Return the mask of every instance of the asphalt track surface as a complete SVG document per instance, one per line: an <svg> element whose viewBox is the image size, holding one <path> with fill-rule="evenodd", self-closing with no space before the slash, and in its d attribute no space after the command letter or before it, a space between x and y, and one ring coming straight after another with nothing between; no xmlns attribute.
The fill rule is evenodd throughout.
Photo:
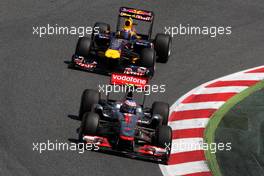
<svg viewBox="0 0 264 176"><path fill-rule="evenodd" d="M70 1L54 0L46 1L24 0L19 1L11 0L0 0L0 54L1 58L0 71L0 167L0 175L16 175L20 176L37 175L79 175L110 176L115 175L144 176L148 175L160 176L161 173L157 164L94 152L86 152L82 154L72 151L48 151L41 154L32 150L32 142L43 142L48 140L64 142L77 138L76 130L80 122L69 118L68 114L77 115L78 111L81 92L86 88L95 88L100 84L108 83L109 77L79 71L69 70L64 62L70 59L76 44L77 36L64 35L50 36L42 38L32 34L32 27L50 24L85 26L92 26L95 21L103 21L108 22L114 27L119 6L129 6L152 10L156 13L154 32L164 32L164 26L175 26L181 23L201 26L205 25L210 26L218 25L232 26L232 34L228 36L221 36L213 39L207 36L181 36L173 38L173 55L168 64L158 64L156 73L153 83L158 84L166 84L166 93L153 95L147 100L148 105L155 100L166 101L171 104L184 93L205 82L240 70L256 66L263 65L264 19L264 2L260 0L251 1L239 0L207 0L195 1L177 0L154 2L131 1L127 2L119 1Z"/></svg>

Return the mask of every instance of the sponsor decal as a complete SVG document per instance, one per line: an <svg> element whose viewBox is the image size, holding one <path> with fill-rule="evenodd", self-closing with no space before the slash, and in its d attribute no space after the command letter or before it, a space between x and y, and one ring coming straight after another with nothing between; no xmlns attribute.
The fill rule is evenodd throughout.
<svg viewBox="0 0 264 176"><path fill-rule="evenodd" d="M148 68L142 67L138 67L136 70L136 71L129 67L128 67L124 69L124 73L126 74L133 75L142 76L146 75L148 70L146 69Z"/></svg>
<svg viewBox="0 0 264 176"><path fill-rule="evenodd" d="M139 87L144 87L147 83L147 78L138 77L124 74L120 74L114 73L111 76L111 84L122 85L133 85Z"/></svg>
<svg viewBox="0 0 264 176"><path fill-rule="evenodd" d="M81 61L79 58L74 60L75 64L79 65L80 67L87 68L95 68L97 63L96 62L90 63L84 63L82 59Z"/></svg>
<svg viewBox="0 0 264 176"><path fill-rule="evenodd" d="M148 16L144 17L145 16L135 14L131 14L123 12L122 13L121 11L120 16L127 17L129 17L134 18L139 20L150 21L152 20L152 17Z"/></svg>
<svg viewBox="0 0 264 176"><path fill-rule="evenodd" d="M152 16L152 13L147 11L140 10L128 8L122 8L121 10L122 12L126 12L136 14L143 15Z"/></svg>

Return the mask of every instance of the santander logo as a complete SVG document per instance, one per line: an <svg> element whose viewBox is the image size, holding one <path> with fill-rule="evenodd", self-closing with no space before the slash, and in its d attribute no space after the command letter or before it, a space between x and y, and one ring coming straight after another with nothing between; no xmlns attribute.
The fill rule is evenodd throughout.
<svg viewBox="0 0 264 176"><path fill-rule="evenodd" d="M112 73L111 80L111 84L116 84L120 85L131 84L136 86L143 87L147 84L147 80L148 79L139 77L123 74L118 74L114 73L113 75Z"/></svg>

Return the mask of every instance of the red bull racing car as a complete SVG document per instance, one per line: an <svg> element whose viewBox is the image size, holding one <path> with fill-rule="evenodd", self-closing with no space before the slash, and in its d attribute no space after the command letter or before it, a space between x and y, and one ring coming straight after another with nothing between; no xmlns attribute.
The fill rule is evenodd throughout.
<svg viewBox="0 0 264 176"><path fill-rule="evenodd" d="M89 71L108 74L115 72L123 73L141 76L152 77L154 74L156 60L162 62L167 62L171 52L171 36L164 34L157 34L155 39L151 39L154 17L154 13L150 11L134 9L133 8L121 7L119 13L116 32L111 31L109 24L98 22L95 23L93 32L91 38L83 37L79 38L74 55L72 56L72 60L69 67L73 68L77 68ZM135 26L139 26L135 21L148 24L148 30L144 33L137 33Z"/></svg>
<svg viewBox="0 0 264 176"><path fill-rule="evenodd" d="M172 137L172 130L168 125L169 104L162 102L154 102L151 108L144 107L144 103L139 104L134 100L132 91L126 92L125 98L121 101L110 99L108 95L106 99L102 99L97 91L88 89L83 92L81 102L79 116L82 120L79 132L79 141L97 145L101 151L105 151L116 152L130 157L150 160L162 163L166 163L168 161L170 154L170 148ZM146 78L122 74L114 74L114 77L112 74L112 83L125 84L132 84L137 83L137 86L144 86L147 82Z"/></svg>

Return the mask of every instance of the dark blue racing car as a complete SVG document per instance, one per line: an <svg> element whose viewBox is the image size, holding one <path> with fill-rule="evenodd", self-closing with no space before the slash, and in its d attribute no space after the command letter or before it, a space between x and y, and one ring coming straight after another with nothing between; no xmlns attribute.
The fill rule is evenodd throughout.
<svg viewBox="0 0 264 176"><path fill-rule="evenodd" d="M76 48L75 54L73 55L71 63L69 66L72 68L76 68L102 73L110 74L113 72L117 72L141 76L152 77L154 74L156 60L162 62L167 62L171 52L171 36L164 34L157 34L155 39L151 39L152 30L154 18L154 13L150 11L136 9L124 7L120 7L116 32L112 32L109 24L99 22L95 23L93 32L91 38L83 37L79 38ZM138 33L135 28L138 24L134 21L147 23L150 24L146 33Z"/></svg>

